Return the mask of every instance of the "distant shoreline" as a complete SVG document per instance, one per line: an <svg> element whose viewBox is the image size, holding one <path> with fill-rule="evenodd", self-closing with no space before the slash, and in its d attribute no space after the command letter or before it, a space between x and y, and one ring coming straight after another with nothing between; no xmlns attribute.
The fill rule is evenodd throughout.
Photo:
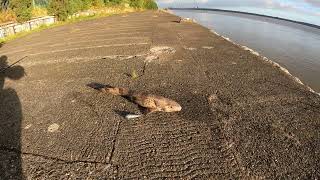
<svg viewBox="0 0 320 180"><path fill-rule="evenodd" d="M259 14L246 12L241 11L227 10L220 9L202 8L169 8L167 9L174 10L199 10L210 11L225 12L241 14L257 16L262 17L270 18L274 19L281 20L294 23L303 25L311 27L318 29L320 29L320 26L318 25L313 24L299 21L296 21L288 19L272 16Z"/></svg>

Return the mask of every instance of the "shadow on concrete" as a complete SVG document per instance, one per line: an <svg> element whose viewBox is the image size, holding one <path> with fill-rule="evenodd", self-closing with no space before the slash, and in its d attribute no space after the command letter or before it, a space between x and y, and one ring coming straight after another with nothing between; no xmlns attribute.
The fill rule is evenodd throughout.
<svg viewBox="0 0 320 180"><path fill-rule="evenodd" d="M128 115L131 114L132 114L132 112L126 111L124 111L114 110L115 113L124 118Z"/></svg>
<svg viewBox="0 0 320 180"><path fill-rule="evenodd" d="M181 19L172 21L170 22L177 23L181 23Z"/></svg>
<svg viewBox="0 0 320 180"><path fill-rule="evenodd" d="M179 114L183 119L194 122L194 121L205 122L209 122L212 120L207 118L212 116L212 112L210 109L207 99L207 95L203 94L194 94L190 92L184 92L179 98L178 96L178 101L181 105L182 106L182 110Z"/></svg>
<svg viewBox="0 0 320 180"><path fill-rule="evenodd" d="M87 86L94 89L99 90L103 88L109 88L113 87L109 85L105 85L100 83L93 82L88 84L87 85Z"/></svg>
<svg viewBox="0 0 320 180"><path fill-rule="evenodd" d="M21 66L9 66L7 59L7 56L1 56L0 59L0 179L23 179L21 159L21 129L22 113L21 104L18 96L15 90L11 88L5 88L5 79L17 80L21 79L24 75L24 68Z"/></svg>

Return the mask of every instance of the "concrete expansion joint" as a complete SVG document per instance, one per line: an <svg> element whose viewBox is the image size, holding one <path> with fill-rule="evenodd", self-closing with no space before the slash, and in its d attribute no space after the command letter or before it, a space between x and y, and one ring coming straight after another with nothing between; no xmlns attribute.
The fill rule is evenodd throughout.
<svg viewBox="0 0 320 180"><path fill-rule="evenodd" d="M119 133L120 125L122 121L123 120L119 120L116 126L114 136L115 137L112 142L112 146L110 154L108 158L108 162L112 162L113 157L115 149L116 141L117 143L117 138Z"/></svg>
<svg viewBox="0 0 320 180"><path fill-rule="evenodd" d="M248 171L246 169L242 164L235 147L234 146L234 142L229 138L228 137L223 131L224 131L222 127L220 127L222 134L223 137L226 142L224 143L227 144L228 148L227 152L228 151L231 152L232 159L235 163L236 168L235 170L239 172L241 177L246 177L248 175Z"/></svg>
<svg viewBox="0 0 320 180"><path fill-rule="evenodd" d="M227 118L227 120L230 116L230 112L229 114L228 110L222 110L226 108L219 107L220 106L228 106L228 105L221 101L220 97L217 96L217 92L214 97L211 97L212 95L208 97L208 102L211 107L210 109L215 113L218 113L218 117L220 120L218 121L221 121L221 125L219 127L220 131L221 130L223 138L225 142L229 146L228 151L232 153L231 154L232 158L235 163L236 168L235 170L239 172L241 177L246 177L248 173L247 172L245 168L242 165L234 147L233 146L234 143L227 137L226 133L223 133L224 129L223 127L225 123L221 118ZM184 45L182 41L183 37L180 32L176 32L178 39L179 42L182 47L184 47ZM196 62L198 62L199 61L197 57L195 57L193 52L191 51L186 51L191 58ZM218 103L214 102L216 100L218 100ZM206 77L209 79L207 75L206 73ZM216 105L218 104L218 106L217 108Z"/></svg>
<svg viewBox="0 0 320 180"><path fill-rule="evenodd" d="M217 114L216 117L217 119L220 123L217 124L217 126L220 131L224 142L222 146L224 146L225 152L228 151L231 155L232 160L235 164L235 172L239 172L241 177L245 177L248 175L248 171L243 166L239 157L237 154L236 148L234 146L235 143L233 141L226 131L228 131L228 123L225 119L229 119L230 117L230 112L229 112L232 105L227 102L220 97L218 92L215 93L210 95L207 100L210 107L210 109L213 113Z"/></svg>
<svg viewBox="0 0 320 180"><path fill-rule="evenodd" d="M11 152L12 153L19 154L27 156L39 157L47 160L60 161L66 164L86 163L91 164L97 164L110 165L114 165L110 163L101 162L97 161L77 160L73 160L71 161L55 157L52 157L38 154L32 153L23 152L18 150L14 148L10 148L2 146L0 146L0 150L3 151Z"/></svg>

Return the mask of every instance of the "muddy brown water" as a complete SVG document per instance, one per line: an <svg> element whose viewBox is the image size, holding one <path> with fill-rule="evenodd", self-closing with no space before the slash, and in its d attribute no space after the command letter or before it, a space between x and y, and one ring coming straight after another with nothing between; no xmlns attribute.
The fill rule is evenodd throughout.
<svg viewBox="0 0 320 180"><path fill-rule="evenodd" d="M280 20L249 15L243 15L225 12L204 11L196 10L174 10L173 12L177 15L183 17L187 17L195 19L198 23L209 28L239 44L247 46L281 65L290 71L290 73L297 77L305 84L309 86L316 91L320 93L320 29L310 27Z"/></svg>

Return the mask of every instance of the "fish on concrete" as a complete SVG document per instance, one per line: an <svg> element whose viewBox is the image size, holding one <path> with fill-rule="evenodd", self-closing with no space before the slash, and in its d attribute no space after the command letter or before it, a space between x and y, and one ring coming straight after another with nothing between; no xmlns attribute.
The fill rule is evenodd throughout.
<svg viewBox="0 0 320 180"><path fill-rule="evenodd" d="M144 113L145 115L154 112L177 112L182 110L182 108L180 104L173 100L160 96L146 93L142 93L134 91L124 88L115 87L103 86L95 86L91 84L89 86L94 88L100 91L105 93L109 93L116 96L121 96L126 98L142 107L146 109ZM136 118L142 116L140 115L134 115L130 114L126 116L127 119L131 119Z"/></svg>

